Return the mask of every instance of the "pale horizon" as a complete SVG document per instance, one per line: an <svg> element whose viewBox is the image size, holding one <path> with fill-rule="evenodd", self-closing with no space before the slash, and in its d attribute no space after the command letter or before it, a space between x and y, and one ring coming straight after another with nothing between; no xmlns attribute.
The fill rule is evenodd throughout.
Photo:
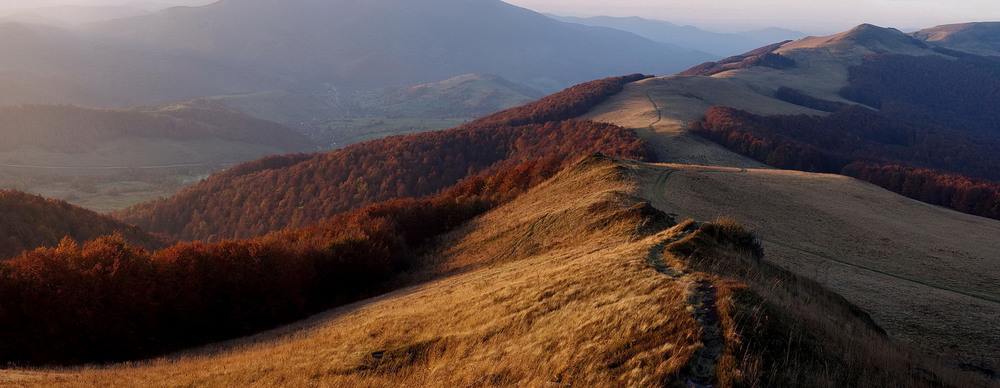
<svg viewBox="0 0 1000 388"><path fill-rule="evenodd" d="M734 32L770 27L793 29L809 34L830 34L842 31L863 23L908 30L927 28L944 24L971 22L1000 21L1000 6L993 0L846 0L835 2L812 0L789 1L775 0L716 1L692 0L674 0L668 3L650 0L620 0L610 4L602 0L507 0L508 3L535 11L563 16L611 16L620 17L635 16L681 24L688 24L706 29L724 32ZM149 9L164 8L177 5L192 6L211 4L218 0L4 0L0 5L0 15L27 9L35 9L62 5L127 6Z"/></svg>
<svg viewBox="0 0 1000 388"><path fill-rule="evenodd" d="M793 29L808 33L836 33L864 23L901 29L921 29L939 25L970 22L1000 21L1000 4L993 0L844 0L835 2L812 0L789 1L773 0L716 1L678 0L667 2L648 0L621 0L611 3L600 0L508 0L509 3L540 12L571 16L636 16L730 32L767 27L777 27Z"/></svg>

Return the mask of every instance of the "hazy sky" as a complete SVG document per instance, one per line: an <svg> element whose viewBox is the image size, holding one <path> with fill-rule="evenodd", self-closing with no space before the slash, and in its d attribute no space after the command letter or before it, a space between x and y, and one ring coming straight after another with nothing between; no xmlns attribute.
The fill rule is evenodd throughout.
<svg viewBox="0 0 1000 388"><path fill-rule="evenodd" d="M97 5L101 6L112 5L116 5L137 6L143 8L147 8L153 6L188 5L201 5L214 2L217 0L0 0L0 13L8 12L19 9L46 7L69 4L82 5Z"/></svg>
<svg viewBox="0 0 1000 388"><path fill-rule="evenodd" d="M719 29L737 30L755 27L776 26L797 29L808 33L837 32L864 22L901 29L922 28L942 24L972 21L1000 21L1000 0L612 0L507 0L513 4L538 11L571 16L609 15L616 16L638 16ZM214 0L0 0L0 12L23 7L36 7L70 3L100 5L155 4L202 5Z"/></svg>
<svg viewBox="0 0 1000 388"><path fill-rule="evenodd" d="M508 0L513 4L538 11L579 16L594 15L635 16L715 27L723 27L731 21L733 30L751 26L777 26L798 29L807 32L837 32L862 23L871 23L887 27L906 28L923 28L941 24L975 21L1000 21L1000 0L614 0Z"/></svg>

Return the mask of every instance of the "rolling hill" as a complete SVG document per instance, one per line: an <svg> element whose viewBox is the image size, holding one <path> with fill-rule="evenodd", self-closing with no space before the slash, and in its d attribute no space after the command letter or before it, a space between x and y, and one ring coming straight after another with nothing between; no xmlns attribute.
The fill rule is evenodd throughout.
<svg viewBox="0 0 1000 388"><path fill-rule="evenodd" d="M439 242L419 272L428 282L329 311L301 323L251 337L145 363L83 369L11 370L0 373L3 385L94 386L121 385L168 386L195 384L203 386L262 385L324 385L349 386L506 384L511 385L782 385L841 386L845 385L980 386L987 381L946 367L891 342L863 312L819 285L779 269L760 257L752 235L730 221L698 224L689 221L678 224L644 203L642 177L658 171L657 167L593 156L571 167L513 201L468 223Z"/></svg>
<svg viewBox="0 0 1000 388"><path fill-rule="evenodd" d="M1000 22L986 22L982 23L969 23L938 26L912 33L911 35L919 39L932 44L939 44L946 47L978 55L989 56L1000 56L1000 39L997 34L1000 30Z"/></svg>
<svg viewBox="0 0 1000 388"><path fill-rule="evenodd" d="M506 109L526 104L543 96L541 92L490 74L464 74L441 81L401 87L391 87L349 92L332 89L325 94L313 94L302 92L277 91L240 95L213 96L209 98L245 113L294 128L321 144L335 143L340 147L356 143L361 139L370 140L374 134L364 126L372 121L382 120L391 134L406 134L406 125L390 123L396 120L418 123L422 120L458 123ZM424 132L416 125L410 132Z"/></svg>
<svg viewBox="0 0 1000 388"><path fill-rule="evenodd" d="M822 151L843 145L889 143L896 134L914 133L901 109L902 93L874 80L857 83L859 72L878 60L894 59L912 69L925 63L969 66L931 44L894 30L865 25L830 37L812 37L698 67L683 76L651 78L627 85L622 91L582 117L636 129L657 148L660 160L672 163L646 178L653 195L664 193L652 204L681 218L709 219L731 215L761 235L768 258L797 274L817 280L865 310L889 335L926 352L943 354L955 364L974 369L996 370L996 350L984 343L995 343L996 325L980 325L985 316L998 313L995 247L990 241L997 230L997 222L917 202L843 176L776 170L764 161L785 168L796 167L758 154L773 141L798 141ZM948 104L937 107L918 105L945 127L929 128L946 134L959 148L944 148L922 163L943 163L961 157L976 158L990 153L974 151L990 145L991 127L974 124L960 130L947 127L971 122L993 113L988 110L959 115L963 120L952 120ZM737 110L766 121L740 146L741 132L708 139L690 132L691 124L721 111ZM887 105L878 114L841 95L842 89L853 86L877 88ZM900 88L932 88L942 85L967 85L951 79L968 73L933 72L928 79L912 78L908 82L890 81ZM933 141L911 148L899 145L875 151L880 158L922 149L937 149ZM779 153L790 163L811 162L812 153ZM795 63L792 67L767 66L766 55L778 55ZM742 118L707 118L725 128L739 128ZM878 122L886 120L907 131L894 133ZM821 133L804 123L810 119L823 124ZM893 183L913 182L896 171ZM908 73L876 66L902 78ZM972 201L984 207L990 203L987 197ZM918 96L930 98L942 95L926 91ZM991 80L978 78L978 84L988 88ZM918 130L916 139L935 133ZM969 179L946 178L961 184ZM934 177L949 177L939 170ZM989 60L973 66L989 66ZM972 93L987 98L990 94Z"/></svg>
<svg viewBox="0 0 1000 388"><path fill-rule="evenodd" d="M235 164L273 154L312 150L316 148L310 139L285 126L248 116L210 101L193 101L188 103L123 110L101 109L67 105L24 105L0 107L0 134L6 139L0 147L0 186L68 200L76 204L97 210L106 211L172 194L178 189L181 181L192 180Z"/></svg>
<svg viewBox="0 0 1000 388"><path fill-rule="evenodd" d="M379 90L362 97L359 106L362 114L381 116L420 117L450 117L469 118L485 116L506 109L524 105L545 96L543 93L490 74L465 74L441 81L398 88L390 88Z"/></svg>
<svg viewBox="0 0 1000 388"><path fill-rule="evenodd" d="M996 104L998 62L992 59L959 52L937 43L928 43L893 29L862 25L846 32L828 37L815 37L772 45L741 55L697 66L677 76L646 80L646 86L628 96L629 104L655 104L648 114L660 114L654 130L665 144L677 143L684 150L695 132L752 158L782 168L852 175L917 199L995 218L1000 190L995 184L996 149L1000 149L991 106ZM611 115L623 116L620 106L600 107Z"/></svg>
<svg viewBox="0 0 1000 388"><path fill-rule="evenodd" d="M307 139L275 123L254 118L215 104L194 102L187 104L181 104L126 110L99 109L68 105L27 105L0 107L0 133L5 139L0 151L13 152L29 148L37 148L44 151L72 154L86 154L113 141L130 138L142 138L171 140L179 142L213 140L241 143L271 148L274 153L286 153L310 149L310 143ZM185 156L179 156L174 162L191 161ZM149 152L148 148L134 152ZM218 155L212 155L204 158L210 159ZM220 149L220 154L228 151Z"/></svg>
<svg viewBox="0 0 1000 388"><path fill-rule="evenodd" d="M4 236L0 248L0 260L19 255L24 251L42 247L56 247L65 237L77 241L85 241L112 234L119 234L130 243L150 249L165 246L166 240L148 234L131 225L127 225L111 218L91 211L76 207L62 201L52 200L16 191L0 190L0 236Z"/></svg>
<svg viewBox="0 0 1000 388"><path fill-rule="evenodd" d="M643 79L624 85L622 91L599 103L582 117L635 129L656 149L659 158L673 164L643 168L640 180L644 195L653 205L679 219L690 218L708 220L721 216L735 216L761 235L767 259L801 277L813 279L834 290L866 312L888 335L925 353L940 353L949 364L989 374L998 367L985 360L997 359L993 326L978 324L997 311L994 271L975 271L970 268L993 268L997 265L990 255L995 248L983 243L998 228L997 222L945 210L907 199L849 178L802 172L780 171L689 132L689 123L702 119L711 106L730 106L761 115L809 115L821 119L832 116L829 108L857 104L839 93L852 82L852 70L881 54L924 55L928 61L948 54L897 31L865 25L841 34L785 43L696 68L692 72L708 71L711 76L691 75ZM791 60L795 66L784 66L772 61L772 55ZM796 93L776 93L783 87Z"/></svg>
<svg viewBox="0 0 1000 388"><path fill-rule="evenodd" d="M621 31L559 22L531 11L495 0L470 2L381 0L377 1L346 0L330 1L227 0L201 7L174 7L151 14L94 23L72 29L7 22L0 25L5 39L0 44L0 52L19 54L0 57L0 87L4 92L0 104L37 103L67 103L115 108L166 103L210 96L287 92L325 97L333 86L343 93L436 82L465 74L489 73L549 93L577 83L608 76L638 72L670 74L711 58L704 54L659 43Z"/></svg>
<svg viewBox="0 0 1000 388"><path fill-rule="evenodd" d="M156 251L141 249L116 236L101 237L81 244L66 243L52 249L37 249L0 263L0 293L4 298L4 314L0 316L0 358L6 362L58 364L136 359L248 334L410 283L406 274L420 265L419 257L435 239L482 212L510 200L558 172L578 156L598 150L633 159L648 158L650 150L627 129L568 119L621 89L624 83L646 77L637 74L586 83L528 105L492 115L451 131L405 136L372 142L328 154L275 156L235 167L171 199L152 204L144 214L156 226L181 228L179 235L201 234L200 241L184 242ZM368 189L365 180L385 177L417 180L410 193L406 187ZM297 193L316 210L302 212L302 201L289 200L288 193ZM240 240L215 237L225 232L251 237ZM347 191L328 183L346 178Z"/></svg>
<svg viewBox="0 0 1000 388"><path fill-rule="evenodd" d="M291 83L284 89L302 89L309 85L331 84L340 87L364 88L433 82L468 73L488 73L549 92L581 82L602 77L633 72L672 73L704 55L667 46L619 31L561 23L534 12L498 1L459 2L439 0L415 2L395 0L363 1L357 0L317 1L225 0L204 7L177 7L155 14L113 21L94 26L92 31L103 39L117 41L163 52L176 52L238 67L250 67L291 78Z"/></svg>

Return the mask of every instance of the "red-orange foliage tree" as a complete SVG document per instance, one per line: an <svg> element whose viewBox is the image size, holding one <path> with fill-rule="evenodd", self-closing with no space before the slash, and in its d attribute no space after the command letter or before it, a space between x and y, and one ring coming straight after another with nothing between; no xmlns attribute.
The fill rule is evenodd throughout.
<svg viewBox="0 0 1000 388"><path fill-rule="evenodd" d="M129 359L150 356L196 344L249 334L381 291L392 277L414 265L426 242L555 174L564 161L557 156L522 163L489 176L476 176L442 194L422 199L395 199L382 202L299 229L279 231L249 240L227 240L216 243L190 242L153 252L128 245L120 236L102 237L80 245L67 238L56 248L42 248L0 263L0 362L27 362L39 364L61 364Z"/></svg>
<svg viewBox="0 0 1000 388"><path fill-rule="evenodd" d="M42 197L16 191L0 190L0 259L4 259L21 253L25 250L29 250L44 246L55 247L65 235L78 240L86 240L113 233L118 233L124 236L132 243L151 248L163 246L165 242L140 230L109 217L57 200L46 199Z"/></svg>
<svg viewBox="0 0 1000 388"><path fill-rule="evenodd" d="M994 183L974 180L963 175L942 173L938 170L927 169L891 164L885 164L868 161L857 161L843 168L843 174L867 181L914 199L933 204L949 207L963 212L1000 219L1000 185Z"/></svg>
<svg viewBox="0 0 1000 388"><path fill-rule="evenodd" d="M1000 177L1000 139L963 131L940 132L917 129L862 107L849 106L826 117L808 116L760 116L726 107L710 107L704 121L692 123L691 131L713 140L733 150L779 168L842 174L865 180L902 194L930 203L951 207L961 211L988 217L1000 218L995 205L1000 185L986 180L969 178L969 175L990 178Z"/></svg>

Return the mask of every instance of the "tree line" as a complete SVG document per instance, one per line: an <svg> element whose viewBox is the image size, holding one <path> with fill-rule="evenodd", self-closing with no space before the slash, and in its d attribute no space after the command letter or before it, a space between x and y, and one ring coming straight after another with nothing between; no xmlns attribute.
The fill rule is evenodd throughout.
<svg viewBox="0 0 1000 388"><path fill-rule="evenodd" d="M848 106L826 117L801 115L760 116L728 107L712 107L706 113L705 119L691 124L691 131L723 145L732 150L779 168L815 172L843 174L871 182L904 195L927 202L986 217L1000 218L1000 211L997 207L999 185L987 179L970 177L1000 178L1000 142L993 138L964 132L965 136L916 129L859 106ZM913 184L923 187L915 191Z"/></svg>

